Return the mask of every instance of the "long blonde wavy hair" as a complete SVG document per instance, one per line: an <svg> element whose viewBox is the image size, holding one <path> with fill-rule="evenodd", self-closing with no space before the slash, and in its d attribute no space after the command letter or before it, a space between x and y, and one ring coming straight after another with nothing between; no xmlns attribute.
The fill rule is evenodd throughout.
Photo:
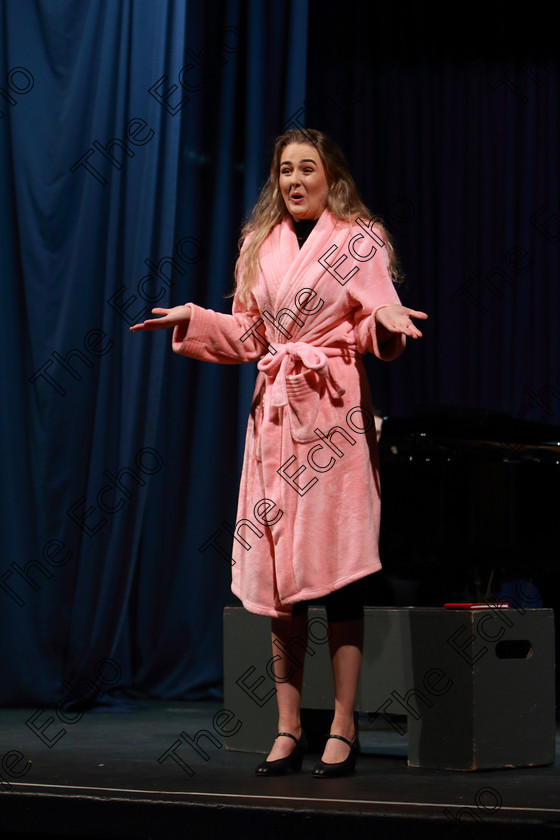
<svg viewBox="0 0 560 840"><path fill-rule="evenodd" d="M335 142L322 132L307 128L289 130L276 139L269 177L262 189L250 216L242 230L239 242L240 253L235 266L235 290L231 293L245 305L248 301L250 290L257 278L259 249L271 230L289 214L279 187L280 166L283 148L292 143L314 145L322 160L329 189L325 206L339 220L353 222L356 218L371 219L372 215L360 198L343 152ZM380 217L374 216L372 221L384 231L383 239L388 250L389 268L394 283L399 283L403 279L390 237ZM242 252L242 245L250 234L254 234Z"/></svg>

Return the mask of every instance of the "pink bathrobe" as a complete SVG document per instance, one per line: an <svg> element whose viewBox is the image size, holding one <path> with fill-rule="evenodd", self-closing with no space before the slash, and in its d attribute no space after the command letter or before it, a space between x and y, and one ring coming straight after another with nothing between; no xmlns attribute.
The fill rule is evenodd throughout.
<svg viewBox="0 0 560 840"><path fill-rule="evenodd" d="M232 554L232 589L251 613L290 618L293 602L321 597L381 568L378 551L380 503L376 437L368 384L360 356L368 351L387 361L402 353L406 339L398 333L380 347L376 335L375 311L384 305L400 302L387 269L387 249L378 230L363 219L351 224L339 221L326 209L301 249L288 217L272 230L259 251L260 270L246 307L234 298L232 315L222 314L191 304L189 328L175 327L172 344L174 351L200 360L232 364L258 360L259 369L247 431Z"/></svg>

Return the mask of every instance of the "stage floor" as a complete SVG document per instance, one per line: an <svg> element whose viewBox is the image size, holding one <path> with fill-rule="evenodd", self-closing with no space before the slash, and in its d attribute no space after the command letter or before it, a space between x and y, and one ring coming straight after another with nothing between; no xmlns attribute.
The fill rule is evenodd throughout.
<svg viewBox="0 0 560 840"><path fill-rule="evenodd" d="M218 702L206 703L128 701L129 710L102 709L86 713L72 724L60 721L55 710L0 709L0 754L3 758L0 789L0 830L2 838L26 837L151 839L195 838L226 831L234 839L285 840L297 837L340 838L342 832L352 838L390 836L397 829L402 836L417 836L419 830L434 829L442 836L560 837L560 730L556 736L556 758L554 766L473 772L429 770L407 767L407 740L381 718L360 717L361 753L353 777L327 780L310 777L317 755L305 756L302 773L279 778L257 778L253 770L263 756L230 751L212 726L213 715L224 706ZM200 729L207 729L222 747L205 738L198 742L207 759L183 744L177 754L189 762L183 767L171 757L158 761L179 740L181 731L193 738ZM15 778L24 764L16 752L32 763L27 774ZM30 720L42 732L47 744L27 725Z"/></svg>

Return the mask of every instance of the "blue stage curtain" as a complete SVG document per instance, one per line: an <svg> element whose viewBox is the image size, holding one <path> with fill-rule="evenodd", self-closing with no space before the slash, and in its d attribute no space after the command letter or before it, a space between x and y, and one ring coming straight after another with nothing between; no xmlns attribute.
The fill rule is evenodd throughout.
<svg viewBox="0 0 560 840"><path fill-rule="evenodd" d="M0 570L0 606L3 617L0 702L4 705L54 704L64 696L77 703L129 696L196 699L221 696L221 613L231 596L228 523L234 523L241 450L256 368L202 364L171 353L170 332L131 334L128 326L146 317L152 307L195 302L227 313L240 226L267 175L272 141L306 96L307 3L179 2L175 0L7 0L0 5L1 276L5 309L1 422L2 558ZM222 528L221 554L208 541Z"/></svg>

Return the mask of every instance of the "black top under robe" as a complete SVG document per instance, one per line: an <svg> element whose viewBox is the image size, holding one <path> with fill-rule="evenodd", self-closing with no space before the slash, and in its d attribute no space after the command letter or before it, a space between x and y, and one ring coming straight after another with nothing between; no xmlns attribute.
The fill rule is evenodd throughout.
<svg viewBox="0 0 560 840"><path fill-rule="evenodd" d="M292 217L298 243L300 249L317 223L318 219L304 219L297 221Z"/></svg>

